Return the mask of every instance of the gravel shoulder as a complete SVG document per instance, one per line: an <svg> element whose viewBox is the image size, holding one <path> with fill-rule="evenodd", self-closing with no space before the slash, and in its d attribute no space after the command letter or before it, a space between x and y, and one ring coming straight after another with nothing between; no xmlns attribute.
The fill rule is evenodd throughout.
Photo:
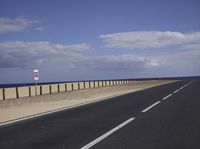
<svg viewBox="0 0 200 149"><path fill-rule="evenodd" d="M153 81L135 81L135 82L131 84L121 85L116 85L112 86L95 88L83 90L74 91L58 93L56 94L38 96L16 99L10 99L2 101L0 101L0 123L17 119L24 117L29 117L29 116L45 112L62 108L67 108L74 107L85 104L98 101L101 100L105 100L112 97L144 89L173 82L174 81L161 80L157 81L151 80Z"/></svg>

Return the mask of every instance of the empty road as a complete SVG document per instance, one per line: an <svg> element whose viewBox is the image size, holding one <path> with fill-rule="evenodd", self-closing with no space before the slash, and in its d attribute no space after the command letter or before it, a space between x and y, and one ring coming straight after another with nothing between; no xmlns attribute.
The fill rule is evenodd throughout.
<svg viewBox="0 0 200 149"><path fill-rule="evenodd" d="M102 101L62 111L40 117L27 120L0 127L0 149L80 149L78 148L86 149L90 148L95 149L101 149L105 148L112 149L190 149L199 149L200 147L200 81L178 81L173 83L168 84L136 92Z"/></svg>

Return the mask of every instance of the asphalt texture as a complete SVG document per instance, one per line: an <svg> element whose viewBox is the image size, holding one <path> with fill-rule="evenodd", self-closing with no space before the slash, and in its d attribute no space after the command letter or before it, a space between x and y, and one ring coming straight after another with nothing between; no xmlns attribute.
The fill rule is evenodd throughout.
<svg viewBox="0 0 200 149"><path fill-rule="evenodd" d="M86 145L133 117L135 119L117 130L100 141L95 143L90 147L93 149L152 149L200 149L200 81L177 81L177 82L155 87L102 101L62 111L40 117L27 120L0 127L0 149L76 149L84 147L89 149Z"/></svg>

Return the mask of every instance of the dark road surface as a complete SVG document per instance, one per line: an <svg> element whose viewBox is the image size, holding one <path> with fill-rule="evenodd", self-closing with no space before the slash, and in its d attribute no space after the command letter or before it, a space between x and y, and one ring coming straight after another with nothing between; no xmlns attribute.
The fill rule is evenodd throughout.
<svg viewBox="0 0 200 149"><path fill-rule="evenodd" d="M91 147L93 149L147 149L200 149L200 81L195 81L191 82L187 81L179 81L176 82L132 93L95 103L74 108L36 118L23 121L0 127L0 149L76 149L81 148L86 149Z"/></svg>

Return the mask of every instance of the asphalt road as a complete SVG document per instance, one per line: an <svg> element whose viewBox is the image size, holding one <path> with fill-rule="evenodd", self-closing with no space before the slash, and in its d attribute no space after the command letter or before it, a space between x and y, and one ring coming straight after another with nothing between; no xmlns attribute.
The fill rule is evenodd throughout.
<svg viewBox="0 0 200 149"><path fill-rule="evenodd" d="M76 149L80 148L85 149L89 148L100 149L104 148L113 149L196 149L200 149L200 81L195 81L191 82L187 81L179 81L176 82L136 92L95 103L55 113L40 117L19 122L13 124L0 127L0 149Z"/></svg>

